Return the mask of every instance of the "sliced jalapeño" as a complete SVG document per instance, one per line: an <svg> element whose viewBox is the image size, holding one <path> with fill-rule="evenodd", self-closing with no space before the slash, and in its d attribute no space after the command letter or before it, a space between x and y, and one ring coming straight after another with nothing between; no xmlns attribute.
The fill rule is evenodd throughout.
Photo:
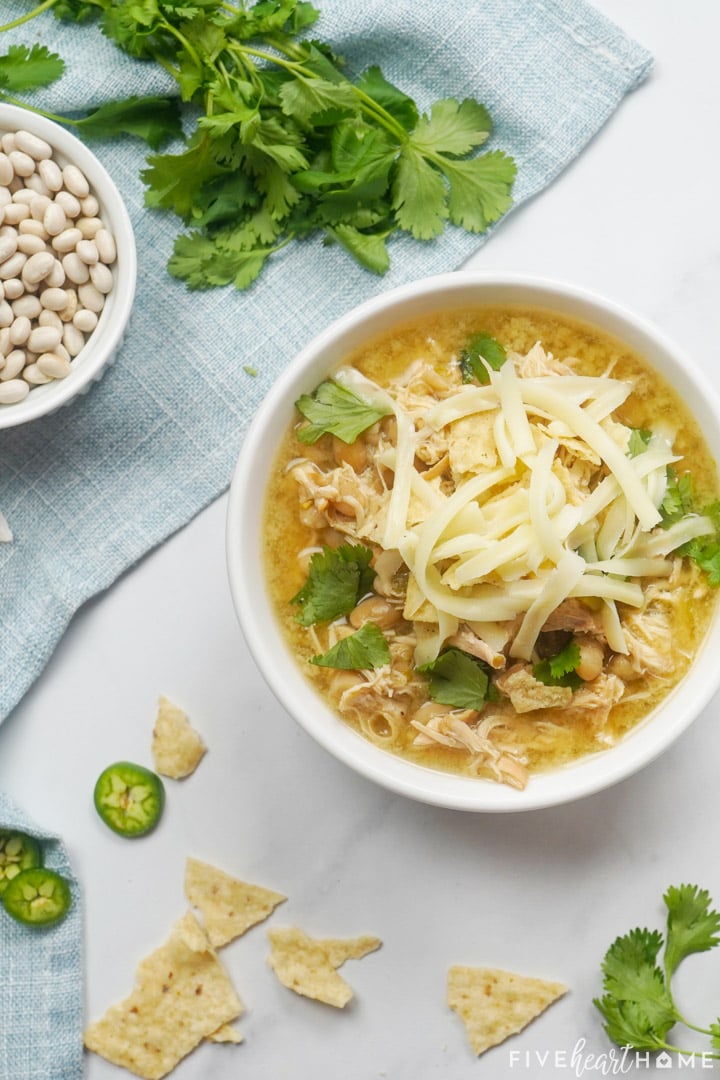
<svg viewBox="0 0 720 1080"><path fill-rule="evenodd" d="M24 870L40 866L42 861L39 842L25 833L15 830L0 829L0 897L2 897L10 881Z"/></svg>
<svg viewBox="0 0 720 1080"><path fill-rule="evenodd" d="M142 766L122 760L109 766L100 774L94 789L94 804L99 815L108 827L121 836L133 838L148 833L159 821L164 805L165 793L162 781L155 773Z"/></svg>
<svg viewBox="0 0 720 1080"><path fill-rule="evenodd" d="M2 899L6 912L17 921L27 926L48 927L60 921L66 914L71 904L71 892L67 880L55 871L41 866L23 870L9 881L3 895Z"/></svg>

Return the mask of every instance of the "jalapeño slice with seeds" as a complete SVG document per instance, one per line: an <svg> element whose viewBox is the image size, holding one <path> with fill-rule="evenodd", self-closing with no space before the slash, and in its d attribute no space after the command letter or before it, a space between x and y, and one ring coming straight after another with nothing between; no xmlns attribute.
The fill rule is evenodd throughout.
<svg viewBox="0 0 720 1080"><path fill-rule="evenodd" d="M163 783L156 774L142 766L124 761L109 765L100 775L94 788L94 804L99 815L108 827L121 836L133 838L146 834L157 824L162 813L165 795Z"/></svg>
<svg viewBox="0 0 720 1080"><path fill-rule="evenodd" d="M60 921L66 914L71 904L71 894L69 885L66 879L56 872L47 868L37 867L22 871L8 883L2 898L6 912L17 921L27 926L48 927Z"/></svg>
<svg viewBox="0 0 720 1080"><path fill-rule="evenodd" d="M0 897L2 897L10 881L20 874L24 870L40 866L42 860L39 843L32 837L19 831L11 830L0 830Z"/></svg>

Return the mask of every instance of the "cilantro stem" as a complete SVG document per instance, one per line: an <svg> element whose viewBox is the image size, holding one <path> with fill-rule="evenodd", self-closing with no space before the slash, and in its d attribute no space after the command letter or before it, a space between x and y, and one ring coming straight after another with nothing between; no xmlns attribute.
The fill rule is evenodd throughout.
<svg viewBox="0 0 720 1080"><path fill-rule="evenodd" d="M193 46L180 31L166 20L162 20L161 24L181 45L186 51L201 72L203 68L203 63L199 55Z"/></svg>
<svg viewBox="0 0 720 1080"><path fill-rule="evenodd" d="M44 11L53 7L59 0L45 0L42 3L30 11L10 22L0 26L0 32L16 28L33 19Z"/></svg>
<svg viewBox="0 0 720 1080"><path fill-rule="evenodd" d="M9 94L4 91L0 90L0 99L65 126L70 125L76 126L82 122L82 118L76 119L54 113L31 105Z"/></svg>

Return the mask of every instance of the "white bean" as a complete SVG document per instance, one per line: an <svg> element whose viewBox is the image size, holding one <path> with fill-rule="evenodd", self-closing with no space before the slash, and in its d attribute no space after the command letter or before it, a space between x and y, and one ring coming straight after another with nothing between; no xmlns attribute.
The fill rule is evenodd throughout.
<svg viewBox="0 0 720 1080"><path fill-rule="evenodd" d="M104 227L102 220L98 217L92 216L78 218L75 223L76 227L81 230L82 236L87 239L93 239L98 231Z"/></svg>
<svg viewBox="0 0 720 1080"><path fill-rule="evenodd" d="M13 229L13 233L9 233L5 235L0 236L0 265L17 252L18 246L17 234Z"/></svg>
<svg viewBox="0 0 720 1080"><path fill-rule="evenodd" d="M40 301L43 307L54 312L61 312L67 307L68 301L68 292L60 287L51 287L43 290L40 294Z"/></svg>
<svg viewBox="0 0 720 1080"><path fill-rule="evenodd" d="M3 299L0 303L0 327L10 327L14 320L14 314L9 302Z"/></svg>
<svg viewBox="0 0 720 1080"><path fill-rule="evenodd" d="M19 235L27 234L37 236L47 241L48 236L42 222L34 219L31 217L20 222L17 227L17 231Z"/></svg>
<svg viewBox="0 0 720 1080"><path fill-rule="evenodd" d="M112 270L104 263L99 262L90 268L90 279L93 285L103 294L108 294L112 290L114 279Z"/></svg>
<svg viewBox="0 0 720 1080"><path fill-rule="evenodd" d="M11 225L15 225L25 219L30 217L30 207L22 203L9 203L4 208L4 215L3 219L6 224Z"/></svg>
<svg viewBox="0 0 720 1080"><path fill-rule="evenodd" d="M38 136L28 131L22 129L15 132L15 146L17 150L23 152L35 161L39 161L52 157L52 148L47 142Z"/></svg>
<svg viewBox="0 0 720 1080"><path fill-rule="evenodd" d="M61 207L68 218L75 219L81 215L81 209L79 200L68 191L62 190L56 193L54 201L57 205Z"/></svg>
<svg viewBox="0 0 720 1080"><path fill-rule="evenodd" d="M65 188L74 196L79 200L86 198L89 194L89 184L85 176L77 166L71 164L62 169L62 174Z"/></svg>
<svg viewBox="0 0 720 1080"><path fill-rule="evenodd" d="M55 352L48 352L40 355L36 363L38 367L43 374L52 378L63 378L70 374L72 369L70 359L62 356Z"/></svg>
<svg viewBox="0 0 720 1080"><path fill-rule="evenodd" d="M75 250L78 242L83 239L83 235L79 228L72 227L64 230L60 233L52 238L51 243L52 248L59 253L65 254L71 251Z"/></svg>
<svg viewBox="0 0 720 1080"><path fill-rule="evenodd" d="M31 319L38 317L42 309L41 303L37 296L25 293L12 301L11 306L16 317L24 315Z"/></svg>
<svg viewBox="0 0 720 1080"><path fill-rule="evenodd" d="M105 300L105 296L90 282L79 285L78 290L78 298L81 305L86 308L96 313L100 312L104 306Z"/></svg>
<svg viewBox="0 0 720 1080"><path fill-rule="evenodd" d="M15 317L13 322L9 329L9 339L11 344L16 346L23 345L27 340L31 331L31 324L30 319L26 316Z"/></svg>
<svg viewBox="0 0 720 1080"><path fill-rule="evenodd" d="M96 264L99 259L99 255L98 248L94 240L83 239L78 242L75 250L78 256L89 266Z"/></svg>
<svg viewBox="0 0 720 1080"><path fill-rule="evenodd" d="M66 306L59 312L59 316L62 322L68 322L73 320L78 308L77 291L72 288L65 288L67 299Z"/></svg>
<svg viewBox="0 0 720 1080"><path fill-rule="evenodd" d="M18 236L17 245L17 249L27 255L33 255L42 252L46 250L45 242L43 238L33 234L24 233Z"/></svg>
<svg viewBox="0 0 720 1080"><path fill-rule="evenodd" d="M6 355L5 361L5 365L0 373L0 381L5 381L13 379L18 376L25 366L26 360L26 352L22 349L14 349Z"/></svg>
<svg viewBox="0 0 720 1080"><path fill-rule="evenodd" d="M9 328L0 328L0 356L2 357L4 365L6 355L11 351L13 347L10 341Z"/></svg>
<svg viewBox="0 0 720 1080"><path fill-rule="evenodd" d="M99 204L97 198L93 195L88 195L87 197L81 200L81 210L83 215L88 218L96 217L99 211Z"/></svg>
<svg viewBox="0 0 720 1080"><path fill-rule="evenodd" d="M45 279L45 284L49 287L63 287L66 281L64 268L58 259L54 259L53 264Z"/></svg>
<svg viewBox="0 0 720 1080"><path fill-rule="evenodd" d="M50 351L62 340L62 331L53 326L43 326L41 325L32 330L28 340L28 348L35 353L41 353Z"/></svg>
<svg viewBox="0 0 720 1080"><path fill-rule="evenodd" d="M28 257L21 252L16 252L1 263L0 268L0 279L6 280L10 278L15 278L22 270Z"/></svg>
<svg viewBox="0 0 720 1080"><path fill-rule="evenodd" d="M55 236L59 234L68 227L67 217L62 207L56 201L52 201L48 206L43 217L43 223L47 232L51 236Z"/></svg>
<svg viewBox="0 0 720 1080"><path fill-rule="evenodd" d="M44 373L39 367L37 361L36 362L26 365L22 373L22 378L31 385L41 385L52 381L52 376Z"/></svg>
<svg viewBox="0 0 720 1080"><path fill-rule="evenodd" d="M98 321L98 317L96 313L86 308L79 308L74 315L72 320L73 325L83 333L91 333L95 328Z"/></svg>
<svg viewBox="0 0 720 1080"><path fill-rule="evenodd" d="M71 357L76 356L84 346L85 342L85 338L81 331L76 328L72 322L64 324L62 339L62 343Z"/></svg>
<svg viewBox="0 0 720 1080"><path fill-rule="evenodd" d="M62 258L61 262L67 278L74 284L81 285L89 280L89 269L86 263L82 261L75 251L71 251Z"/></svg>
<svg viewBox="0 0 720 1080"><path fill-rule="evenodd" d="M44 224L44 218L48 207L52 205L52 201L47 195L39 194L35 194L29 205L31 217L36 220Z"/></svg>
<svg viewBox="0 0 720 1080"><path fill-rule="evenodd" d="M8 188L0 185L0 206L3 207L12 202L12 195ZM0 161L2 160L2 156L0 153Z"/></svg>
<svg viewBox="0 0 720 1080"><path fill-rule="evenodd" d="M4 133L0 138L0 144L5 154L8 154L15 149L15 133L10 131Z"/></svg>
<svg viewBox="0 0 720 1080"><path fill-rule="evenodd" d="M59 191L63 185L62 171L55 161L49 158L39 162L38 169L38 173L48 189L53 192Z"/></svg>
<svg viewBox="0 0 720 1080"><path fill-rule="evenodd" d="M0 383L0 404L14 404L24 399L29 392L30 388L28 383L21 379L12 379L8 381Z"/></svg>
<svg viewBox="0 0 720 1080"><path fill-rule="evenodd" d="M21 280L17 278L12 278L4 281L2 284L4 295L8 300L15 300L22 296L25 291L25 288Z"/></svg>
<svg viewBox="0 0 720 1080"><path fill-rule="evenodd" d="M25 284L31 284L38 283L46 277L54 265L55 259L52 253L44 249L34 254L30 255L22 269L21 275L22 279Z"/></svg>
<svg viewBox="0 0 720 1080"><path fill-rule="evenodd" d="M35 163L32 157L26 153L18 149L13 149L8 154L11 163L16 177L29 177L35 170Z"/></svg>
<svg viewBox="0 0 720 1080"><path fill-rule="evenodd" d="M29 207L31 203L36 197L37 193L30 188L24 186L15 191L12 195L12 202L15 203L25 204Z"/></svg>
<svg viewBox="0 0 720 1080"><path fill-rule="evenodd" d="M94 237L100 260L106 264L110 264L114 262L117 256L115 240L111 232L107 229L103 227L97 231Z"/></svg>
<svg viewBox="0 0 720 1080"><path fill-rule="evenodd" d="M55 327L62 336L63 324L57 312L47 309L43 309L38 317L38 323L40 327Z"/></svg>
<svg viewBox="0 0 720 1080"><path fill-rule="evenodd" d="M50 190L45 183L39 174L36 172L26 178L26 187L38 194L48 197L50 193Z"/></svg>
<svg viewBox="0 0 720 1080"><path fill-rule="evenodd" d="M0 152L0 183L4 186L10 184L14 177L14 170L10 160L5 152Z"/></svg>

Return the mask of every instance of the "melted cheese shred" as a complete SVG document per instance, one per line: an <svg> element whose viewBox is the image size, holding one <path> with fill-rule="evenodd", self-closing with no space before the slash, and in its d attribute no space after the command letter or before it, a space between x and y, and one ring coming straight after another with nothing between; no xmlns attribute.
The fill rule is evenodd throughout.
<svg viewBox="0 0 720 1080"><path fill-rule="evenodd" d="M519 357L510 358L481 386L462 386L416 418L392 395L352 369L342 369L338 378L361 396L395 414L397 442L382 453L381 462L394 473L384 526L383 548L397 550L409 568L418 600L430 614L416 651L416 663L432 661L461 621L491 627L517 619L509 654L529 661L546 618L568 597L590 599L599 605L609 643L616 652L628 652L615 603L643 606L643 579L668 577L672 563L664 557L681 542L710 530L713 524L698 516L675 530L656 529L667 484L667 467L677 459L666 436L654 434L644 451L632 457L628 450L630 431L612 415L632 391L632 386L616 379L555 373L525 378L518 373ZM451 433L453 424L483 415L482 430L492 438L495 464L453 476L455 487L449 495L434 479L432 487L415 462L420 441L428 432ZM568 480L574 470L593 472L593 483ZM412 525L407 521L411 497L416 507Z"/></svg>

